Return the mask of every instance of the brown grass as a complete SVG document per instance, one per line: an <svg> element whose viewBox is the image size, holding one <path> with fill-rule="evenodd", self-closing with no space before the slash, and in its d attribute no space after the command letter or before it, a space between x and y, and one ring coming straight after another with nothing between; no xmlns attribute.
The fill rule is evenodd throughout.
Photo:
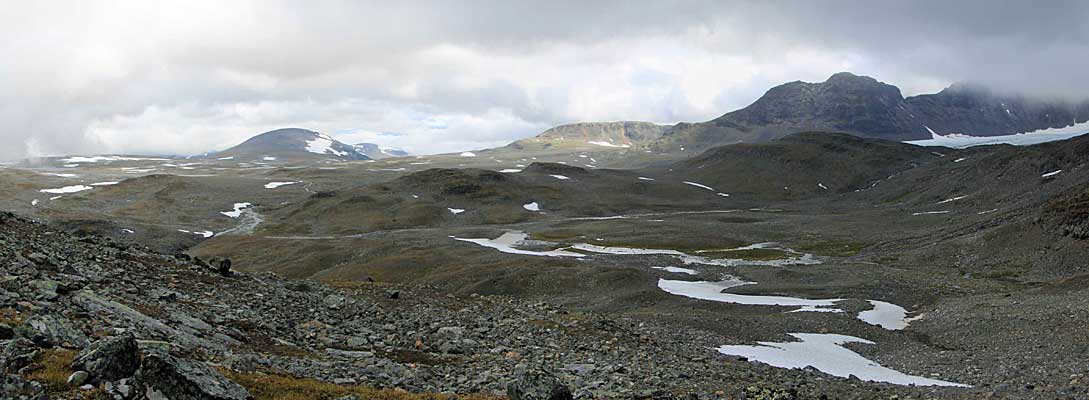
<svg viewBox="0 0 1089 400"><path fill-rule="evenodd" d="M4 308L0 310L0 323L7 324L13 326L21 324L29 315L10 308Z"/></svg>
<svg viewBox="0 0 1089 400"><path fill-rule="evenodd" d="M36 368L24 378L37 381L43 384L51 398L73 398L78 391L84 399L93 400L105 400L110 399L105 392L99 388L84 391L74 387L70 387L67 383L67 379L74 372L69 368L78 351L65 349L50 349L41 351L34 364Z"/></svg>
<svg viewBox="0 0 1089 400"><path fill-rule="evenodd" d="M497 400L503 397L479 394L459 396L449 396L438 394L417 394L394 389L377 389L369 387L352 385L340 385L304 378L299 378L275 374L243 373L231 371L223 371L226 376L244 387L258 400L328 400L354 394L363 399L374 400L446 400L450 399L475 400Z"/></svg>

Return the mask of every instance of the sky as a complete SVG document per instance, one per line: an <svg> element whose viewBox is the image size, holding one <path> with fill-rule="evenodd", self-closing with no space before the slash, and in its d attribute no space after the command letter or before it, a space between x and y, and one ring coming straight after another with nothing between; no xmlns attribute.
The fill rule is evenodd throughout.
<svg viewBox="0 0 1089 400"><path fill-rule="evenodd" d="M225 149L261 132L288 126L321 131L347 143L370 142L423 154L479 149L502 145L560 124L583 121L638 120L665 123L705 121L749 104L774 85L799 80L818 83L839 70L870 76L899 87L907 95L936 92L954 82L972 81L1000 90L1034 96L1084 98L1089 60L1089 1L1004 2L1000 1L561 1L208 1L0 1L0 141L0 159L66 154L194 154Z"/></svg>

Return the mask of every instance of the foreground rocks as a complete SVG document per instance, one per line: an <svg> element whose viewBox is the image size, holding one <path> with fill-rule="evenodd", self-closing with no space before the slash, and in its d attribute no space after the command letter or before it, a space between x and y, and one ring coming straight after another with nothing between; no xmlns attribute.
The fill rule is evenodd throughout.
<svg viewBox="0 0 1089 400"><path fill-rule="evenodd" d="M82 398L87 391L118 400L146 398L238 400L252 398L250 392L225 376L281 376L349 387L389 388L414 393L480 394L518 399L759 397L756 393L790 393L791 398L859 398L857 382L806 372L762 367L709 351L725 339L705 332L566 310L549 304L496 296L453 296L435 288L395 286L376 282L351 282L332 287L315 282L293 281L271 274L238 274L220 259L216 268L95 237L72 237L10 214L0 214L0 264L9 268L0 288L0 307L13 339L1 339L0 366L5 377L1 398ZM883 393L909 397L958 396L938 389L872 385ZM52 369L63 376L60 382L33 380L34 372ZM63 365L48 365L49 356L72 354Z"/></svg>

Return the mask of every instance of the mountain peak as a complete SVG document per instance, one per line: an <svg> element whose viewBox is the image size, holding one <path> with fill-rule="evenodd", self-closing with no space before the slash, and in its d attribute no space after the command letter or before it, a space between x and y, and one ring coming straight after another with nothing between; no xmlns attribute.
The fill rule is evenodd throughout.
<svg viewBox="0 0 1089 400"><path fill-rule="evenodd" d="M342 143L325 134L301 128L283 128L266 132L253 137L236 146L216 154L217 157L231 156L241 159L249 158L267 160L317 159L322 158L344 160L365 160L370 158L356 150L353 146Z"/></svg>

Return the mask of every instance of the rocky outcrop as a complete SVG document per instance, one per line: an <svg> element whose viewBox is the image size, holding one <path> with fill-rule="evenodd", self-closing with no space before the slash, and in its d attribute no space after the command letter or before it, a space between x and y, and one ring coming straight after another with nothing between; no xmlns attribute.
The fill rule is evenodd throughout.
<svg viewBox="0 0 1089 400"><path fill-rule="evenodd" d="M202 363L182 358L177 358L161 352L150 352L144 356L143 361L135 377L137 384L145 390L145 395L150 399L192 400L247 400L252 398L248 391L211 368Z"/></svg>
<svg viewBox="0 0 1089 400"><path fill-rule="evenodd" d="M140 352L135 337L130 333L106 338L97 341L81 351L72 363L71 368L76 371L87 371L91 382L103 382L119 380L133 376L140 364Z"/></svg>
<svg viewBox="0 0 1089 400"><path fill-rule="evenodd" d="M549 372L542 370L524 370L519 373L517 378L508 385L506 393L511 400L572 400L573 396L571 390L560 381L556 376Z"/></svg>

